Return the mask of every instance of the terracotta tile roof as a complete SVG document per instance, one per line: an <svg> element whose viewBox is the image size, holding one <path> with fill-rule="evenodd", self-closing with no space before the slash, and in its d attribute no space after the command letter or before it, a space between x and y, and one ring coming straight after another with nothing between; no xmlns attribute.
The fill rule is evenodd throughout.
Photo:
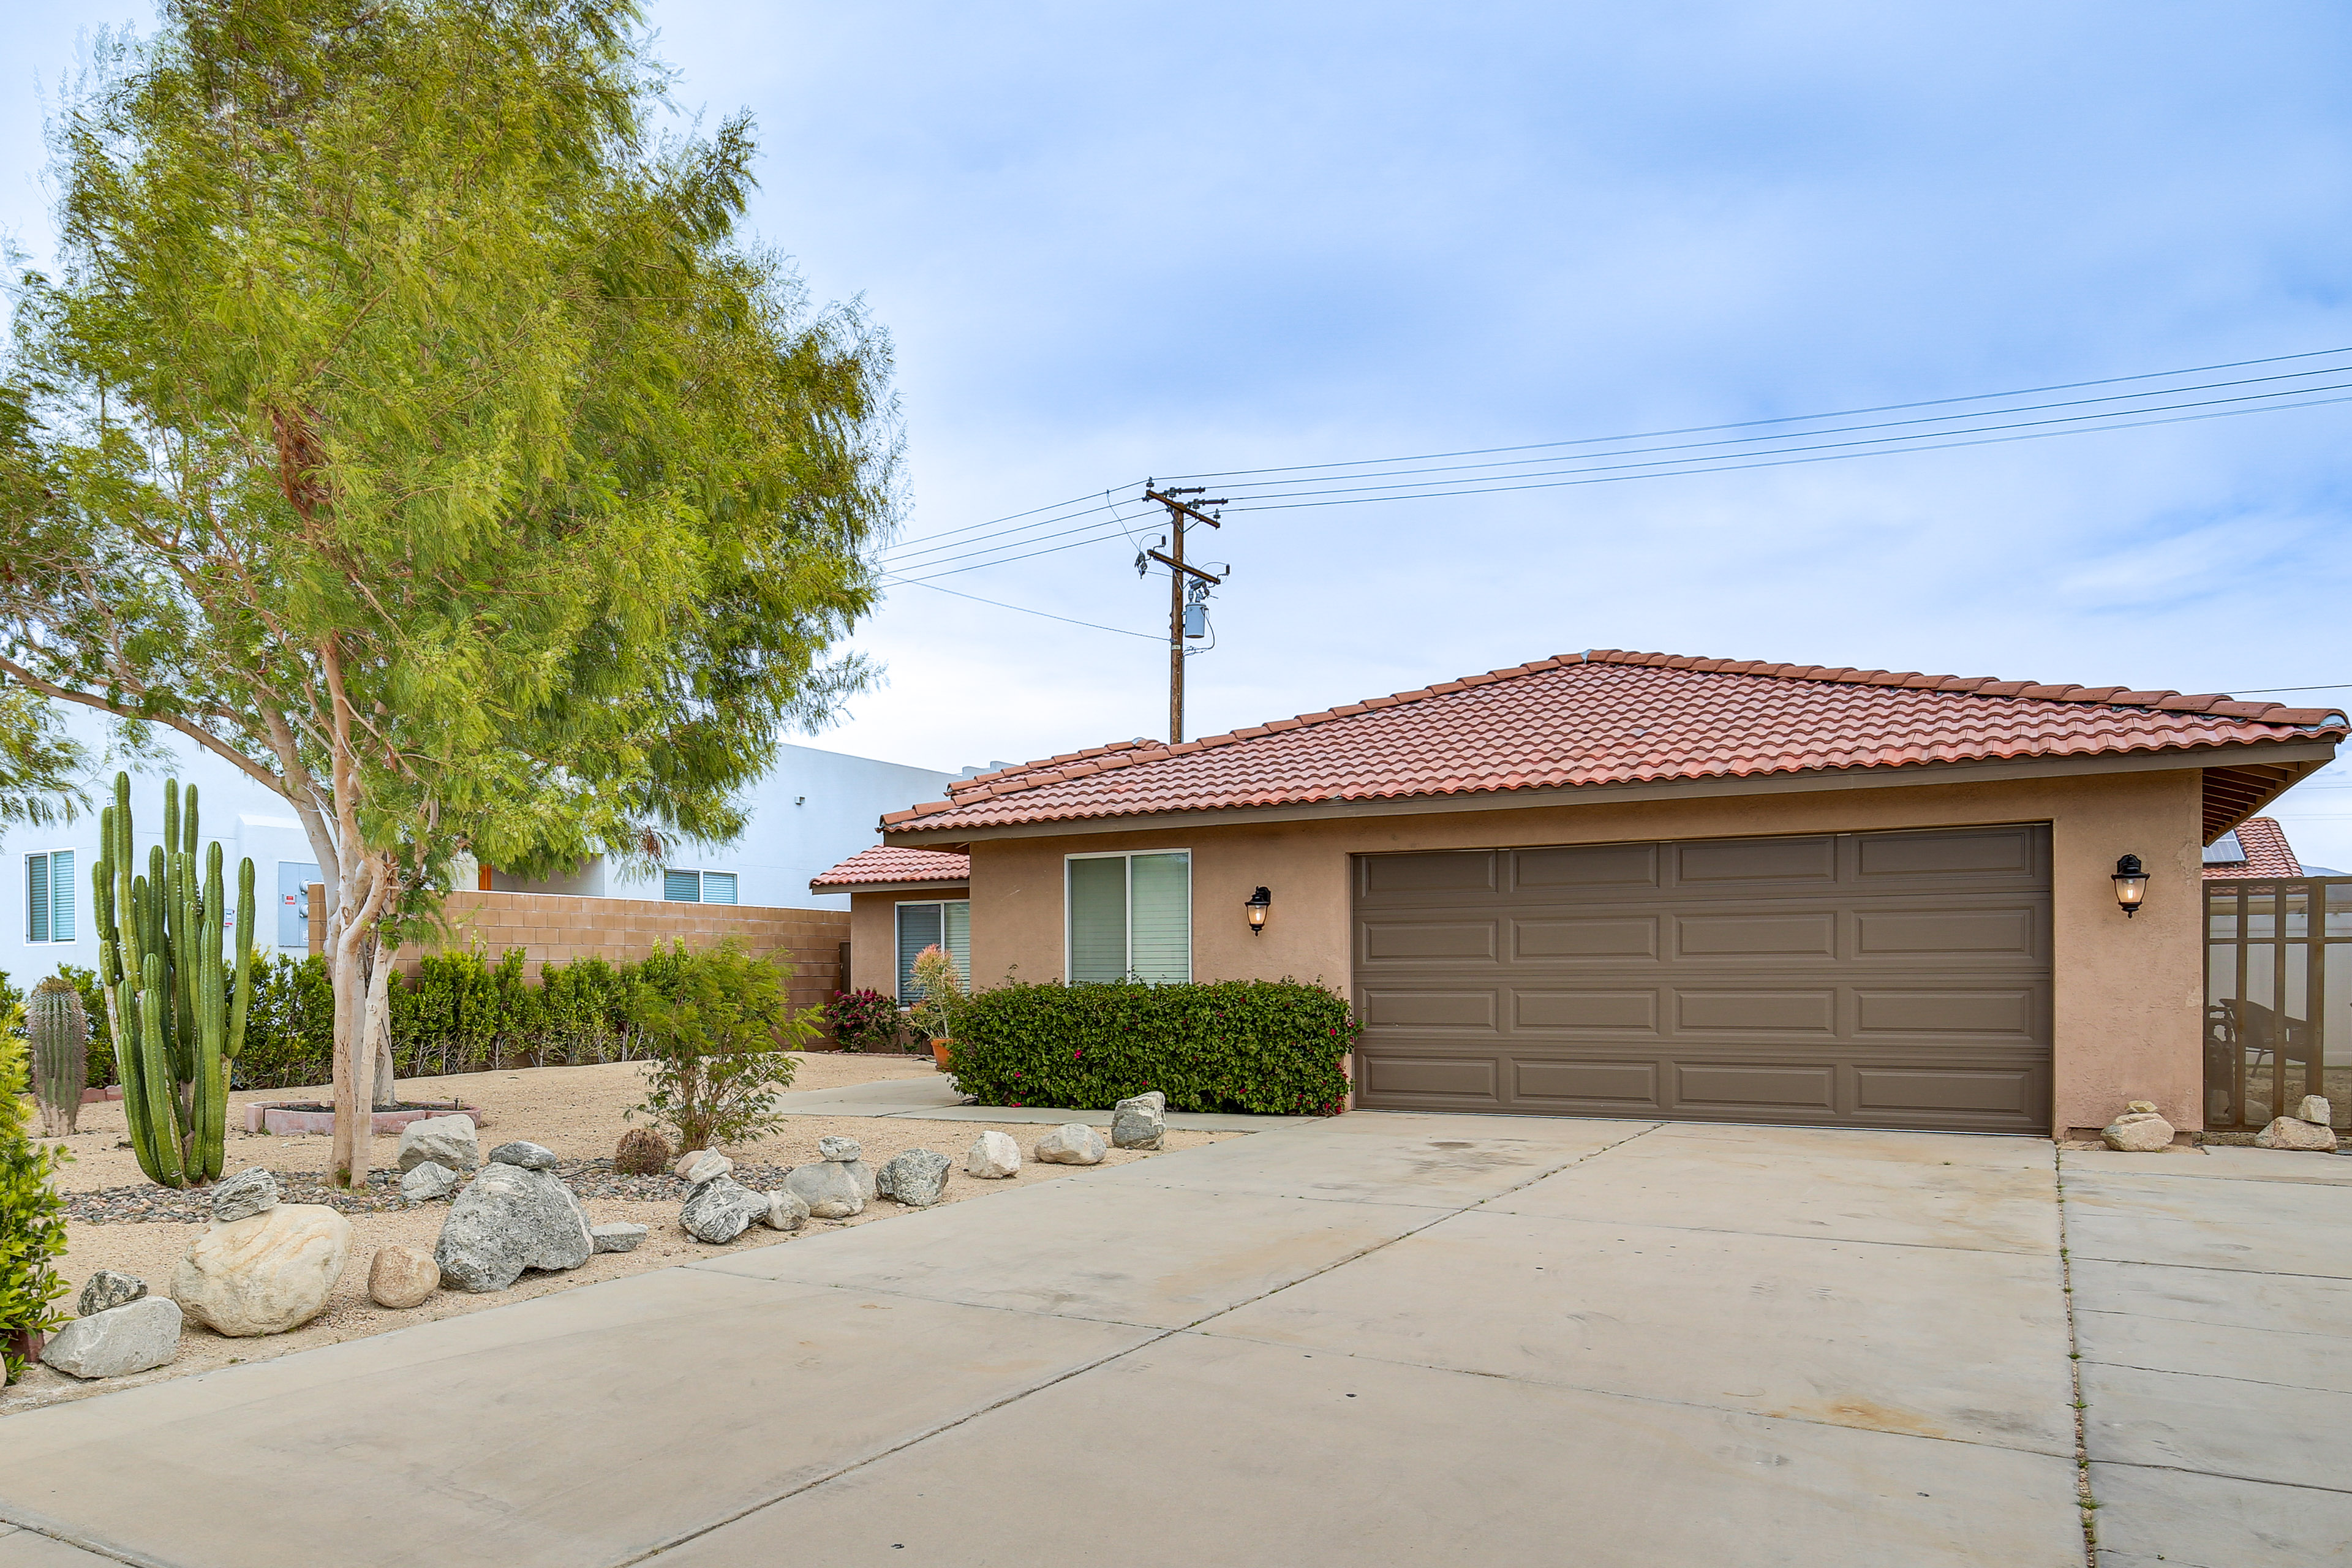
<svg viewBox="0 0 2352 1568"><path fill-rule="evenodd" d="M1594 650L1541 660L1169 746L1154 741L1122 742L983 773L951 784L950 797L883 816L886 831L925 833L1178 812L1447 796L1555 787L1752 776L1814 770L2160 751L2244 742L2342 738L2347 726L2341 711L2179 693Z"/></svg>
<svg viewBox="0 0 2352 1568"><path fill-rule="evenodd" d="M811 889L896 883L967 881L971 873L969 855L877 845L855 855L811 880Z"/></svg>
<svg viewBox="0 0 2352 1568"><path fill-rule="evenodd" d="M2281 825L2274 818L2256 816L2246 819L2233 830L2244 858L2231 861L2208 861L2203 868L2204 878L2210 879L2247 879L2260 878L2300 878L2306 874L2289 843Z"/></svg>

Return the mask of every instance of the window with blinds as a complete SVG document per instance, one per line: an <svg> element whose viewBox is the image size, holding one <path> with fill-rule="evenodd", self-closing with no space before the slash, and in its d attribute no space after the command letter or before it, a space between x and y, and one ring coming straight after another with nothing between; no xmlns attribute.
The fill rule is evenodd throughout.
<svg viewBox="0 0 2352 1568"><path fill-rule="evenodd" d="M666 901L681 901L731 905L737 903L737 877L735 873L668 869L664 872L663 897Z"/></svg>
<svg viewBox="0 0 2352 1568"><path fill-rule="evenodd" d="M1112 982L1131 978L1151 984L1185 983L1192 979L1189 850L1069 857L1066 860L1066 973L1071 983Z"/></svg>
<svg viewBox="0 0 2352 1568"><path fill-rule="evenodd" d="M914 961L927 946L940 945L948 952L967 991L970 985L970 900L929 900L897 904L897 999L904 1005L921 1000L925 991L914 979Z"/></svg>
<svg viewBox="0 0 2352 1568"><path fill-rule="evenodd" d="M76 939L76 901L75 851L57 850L26 856L26 942L73 942Z"/></svg>

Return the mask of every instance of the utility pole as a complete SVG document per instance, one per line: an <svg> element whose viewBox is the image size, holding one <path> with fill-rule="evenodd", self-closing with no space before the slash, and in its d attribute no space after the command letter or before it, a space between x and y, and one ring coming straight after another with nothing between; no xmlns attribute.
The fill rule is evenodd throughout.
<svg viewBox="0 0 2352 1568"><path fill-rule="evenodd" d="M1171 568L1170 695L1169 741L1172 744L1184 739L1184 629L1185 580L1189 576L1214 585L1223 579L1185 563L1185 529L1189 521L1221 529L1221 521L1199 508L1225 504L1223 498L1189 502L1177 498L1202 496L1205 487L1155 489L1147 481L1144 498L1166 507L1170 516L1172 556L1148 550L1145 554Z"/></svg>

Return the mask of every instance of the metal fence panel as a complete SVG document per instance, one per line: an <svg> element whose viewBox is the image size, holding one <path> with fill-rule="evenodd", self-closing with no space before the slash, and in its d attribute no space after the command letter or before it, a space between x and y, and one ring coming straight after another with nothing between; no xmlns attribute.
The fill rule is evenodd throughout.
<svg viewBox="0 0 2352 1568"><path fill-rule="evenodd" d="M2294 1113L2305 1095L2325 1095L2338 1131L2352 1128L2352 876L2342 877L2206 881L2208 945L2204 1068L2206 1128L2221 1132L2258 1131L2277 1115Z"/></svg>

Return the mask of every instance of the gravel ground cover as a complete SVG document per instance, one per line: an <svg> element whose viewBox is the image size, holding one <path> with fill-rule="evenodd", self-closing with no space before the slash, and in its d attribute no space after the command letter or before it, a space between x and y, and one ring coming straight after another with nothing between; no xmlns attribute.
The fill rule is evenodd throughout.
<svg viewBox="0 0 2352 1568"><path fill-rule="evenodd" d="M649 1226L647 1240L632 1253L596 1255L576 1271L527 1274L509 1290L476 1295L443 1289L419 1308L399 1312L374 1306L366 1294L367 1269L377 1247L396 1245L431 1253L448 1204L406 1205L389 1173L396 1140L375 1139L376 1180L366 1194L333 1192L321 1183L331 1140L318 1136L276 1137L238 1132L244 1103L316 1098L316 1088L232 1095L226 1170L265 1164L279 1177L286 1202L327 1202L349 1215L355 1231L350 1258L325 1313L287 1335L235 1341L190 1325L172 1365L133 1377L82 1383L41 1365L0 1394L0 1414L356 1338L706 1257L722 1250L694 1240L677 1224L687 1184L671 1175L623 1176L611 1170L612 1146L627 1125L622 1114L645 1093L641 1062L402 1080L403 1099L442 1100L454 1093L486 1110L482 1149L516 1138L541 1143L560 1155L558 1173L581 1197L593 1224L631 1220ZM155 1293L167 1293L173 1268L210 1215L202 1194L172 1193L145 1183L128 1147L120 1103L86 1105L59 1186L69 1197L68 1251L58 1267L76 1289L101 1267L140 1276ZM871 1165L910 1148L931 1148L955 1162L943 1202L962 1202L1042 1181L1081 1177L1091 1168L1035 1164L1028 1152L1050 1126L845 1117L792 1117L779 1131L746 1146L726 1148L740 1179L762 1191L780 1184L789 1168L815 1160L817 1140L836 1134L858 1139ZM807 1090L935 1073L928 1060L830 1053L805 1057L793 1087ZM964 1151L992 1127L1013 1137L1025 1159L1018 1177L992 1182L967 1177L961 1169ZM789 1242L912 1212L883 1198L846 1221L809 1221L800 1232L780 1233L756 1225L729 1246L735 1250ZM1171 1152L1244 1135L1171 1131L1165 1142ZM1106 1166L1157 1157L1148 1152L1112 1150Z"/></svg>

